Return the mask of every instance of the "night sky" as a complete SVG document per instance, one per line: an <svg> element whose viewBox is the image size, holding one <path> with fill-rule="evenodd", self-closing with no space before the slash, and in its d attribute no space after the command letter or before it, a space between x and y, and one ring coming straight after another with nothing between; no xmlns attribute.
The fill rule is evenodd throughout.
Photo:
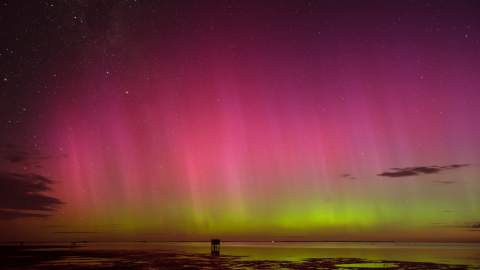
<svg viewBox="0 0 480 270"><path fill-rule="evenodd" d="M480 241L480 1L215 1L79 0L35 1L1 0L0 13L0 241L129 240L206 240L214 236L229 240L391 240L414 241Z"/></svg>

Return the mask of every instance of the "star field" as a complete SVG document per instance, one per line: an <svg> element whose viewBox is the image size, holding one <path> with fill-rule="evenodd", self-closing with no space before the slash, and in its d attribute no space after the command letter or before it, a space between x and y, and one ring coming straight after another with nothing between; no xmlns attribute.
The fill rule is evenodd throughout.
<svg viewBox="0 0 480 270"><path fill-rule="evenodd" d="M158 240L200 240L212 237L247 240L377 240L478 241L479 206L480 114L480 25L478 1L216 1L112 1L108 0L74 1L11 1L0 1L0 189L0 228L9 235L0 239L64 240L66 236L53 233L59 225L66 232L98 231L93 237L105 240L127 240L150 236Z"/></svg>

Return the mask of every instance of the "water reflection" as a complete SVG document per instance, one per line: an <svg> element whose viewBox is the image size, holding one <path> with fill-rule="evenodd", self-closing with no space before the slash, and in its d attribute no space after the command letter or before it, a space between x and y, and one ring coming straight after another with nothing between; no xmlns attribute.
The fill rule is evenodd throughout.
<svg viewBox="0 0 480 270"><path fill-rule="evenodd" d="M2 247L2 263L0 269L157 269L320 269L370 269L375 268L396 269L480 269L480 246L473 244L405 244L380 243L232 243L222 243L222 256L211 256L209 243L125 243L107 244L91 243L73 248L69 246L18 246Z"/></svg>

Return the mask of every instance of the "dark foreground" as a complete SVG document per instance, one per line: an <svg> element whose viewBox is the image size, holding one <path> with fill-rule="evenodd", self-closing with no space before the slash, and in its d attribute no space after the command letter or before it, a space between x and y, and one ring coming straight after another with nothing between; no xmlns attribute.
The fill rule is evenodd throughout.
<svg viewBox="0 0 480 270"><path fill-rule="evenodd" d="M97 251L85 250L63 246L54 247L50 246L3 246L0 247L1 255L0 269L146 269L152 270L157 269L374 269L466 269L471 270L480 268L464 265L459 265L428 263L391 261L369 261L357 258L312 258L299 261L265 260L252 260L239 256L211 256L207 254L201 254L181 252L155 251Z"/></svg>

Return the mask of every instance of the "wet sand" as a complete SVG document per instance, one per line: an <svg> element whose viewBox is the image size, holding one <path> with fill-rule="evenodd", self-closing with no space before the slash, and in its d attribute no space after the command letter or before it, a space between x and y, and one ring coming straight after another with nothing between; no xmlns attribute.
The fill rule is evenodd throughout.
<svg viewBox="0 0 480 270"><path fill-rule="evenodd" d="M311 258L297 261L279 260L251 260L246 257L240 256L222 255L217 257L206 254L191 253L179 251L170 251L166 250L152 251L124 250L86 250L78 247L62 246L39 246L0 246L1 258L0 269L133 269L143 269L147 270L160 269L380 269L466 269L471 270L480 268L471 266L463 265L397 261L371 261L359 258Z"/></svg>

